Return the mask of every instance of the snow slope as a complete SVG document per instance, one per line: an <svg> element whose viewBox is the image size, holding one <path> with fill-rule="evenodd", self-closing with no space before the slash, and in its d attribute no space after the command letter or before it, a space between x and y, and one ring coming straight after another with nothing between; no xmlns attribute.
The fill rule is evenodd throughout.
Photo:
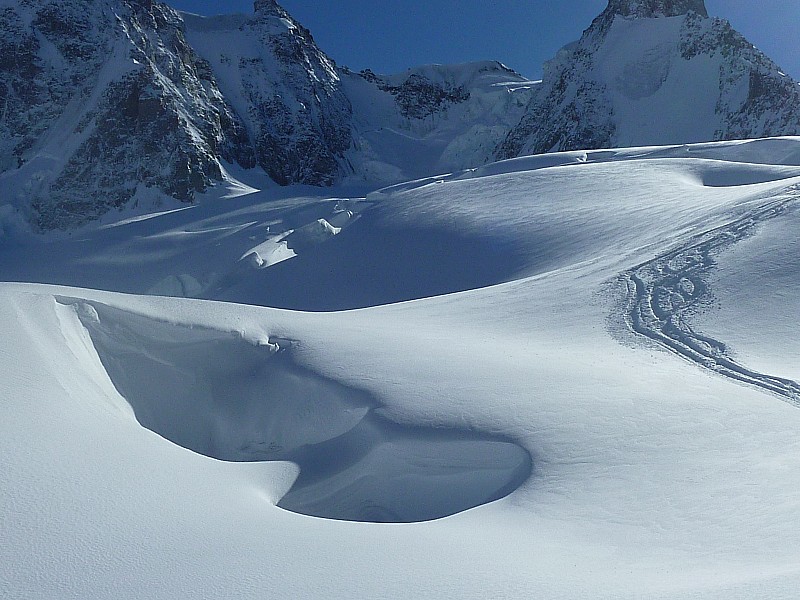
<svg viewBox="0 0 800 600"><path fill-rule="evenodd" d="M279 218L314 223L342 200L238 198L226 217L202 206L83 231L42 245L20 240L1 249L0 263L20 274L63 252L62 268L87 269L37 284L0 284L0 525L0 595L11 597L188 598L196 597L555 598L792 598L800 581L800 534L794 526L800 480L800 411L786 398L720 373L629 327L629 276L672 256L683 256L716 232L746 232L711 251L716 267L689 275L709 284L713 295L693 308L692 324L728 343L741 364L787 378L797 372L745 326L746 304L728 320L709 321L715 301L723 308L745 297L763 313L757 322L778 322L775 348L796 353L796 326L780 302L757 303L763 288L791 295L794 282L765 276L761 268L774 252L790 273L797 245L784 243L796 220L799 141L790 139L531 157L370 194L344 230L275 265L248 270L223 292L204 287L202 295L265 302L278 293L294 308L370 306L342 312L304 312L194 299L133 295L49 285L82 276L84 287L148 287L144 273L126 283L133 260L141 272L205 263L204 244L237 259L260 241L247 238ZM140 250L114 266L102 264L124 238ZM343 256L350 262L331 280L314 279ZM474 254L450 256L441 244L453 238ZM367 272L390 274L366 292ZM786 210L764 213L780 197Z"/></svg>
<svg viewBox="0 0 800 600"><path fill-rule="evenodd" d="M757 235L744 240L715 259L716 264L710 279L710 287L718 301L716 306L693 319L694 326L711 336L726 341L741 361L761 370L771 370L777 375L795 380L800 379L800 348L790 334L800 309L797 252L798 214L796 208L790 208L783 217L764 225Z"/></svg>

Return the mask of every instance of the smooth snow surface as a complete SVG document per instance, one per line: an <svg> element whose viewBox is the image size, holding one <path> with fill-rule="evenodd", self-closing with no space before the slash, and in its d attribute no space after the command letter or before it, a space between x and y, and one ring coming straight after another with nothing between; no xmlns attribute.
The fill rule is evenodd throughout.
<svg viewBox="0 0 800 600"><path fill-rule="evenodd" d="M800 229L800 214L794 206L780 219L764 224L757 235L744 240L717 258L715 268L710 279L710 287L718 301L712 310L705 311L693 319L694 326L712 336L725 340L741 361L757 369L771 370L777 375L800 381L800 345L792 335L800 310L800 262L797 257L800 252L798 236Z"/></svg>
<svg viewBox="0 0 800 600"><path fill-rule="evenodd" d="M31 238L18 233L0 240L2 280L37 282L0 284L0 597L14 598L720 598L794 598L800 585L800 531L793 524L800 509L800 410L788 395L759 382L798 382L797 280L800 140L788 139L575 153L523 158L366 194L345 192L319 197L300 189L258 193L135 218L129 213L68 235ZM726 360L769 380L738 379ZM149 290L198 298L147 296Z"/></svg>

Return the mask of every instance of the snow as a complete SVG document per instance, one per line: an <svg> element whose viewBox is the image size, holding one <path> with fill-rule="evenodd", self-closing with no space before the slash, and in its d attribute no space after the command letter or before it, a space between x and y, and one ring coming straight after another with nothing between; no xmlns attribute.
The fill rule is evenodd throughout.
<svg viewBox="0 0 800 600"><path fill-rule="evenodd" d="M744 240L728 251L715 257L716 266L709 285L718 299L717 306L694 319L694 326L712 337L722 338L731 345L740 361L756 369L770 371L774 374L796 380L800 379L800 348L789 333L800 311L800 297L797 256L798 244L796 233L798 225L798 213L793 209L781 219L765 223L754 236Z"/></svg>
<svg viewBox="0 0 800 600"><path fill-rule="evenodd" d="M490 161L497 146L522 116L536 82L531 82L497 62L485 61L455 65L425 65L397 74L380 77L383 84L399 86L414 75L446 89L464 89L470 96L463 102L443 107L437 112L422 119L410 119L399 113L395 97L355 73L342 76L343 88L354 110L354 144L347 157L355 172L351 179L389 184L435 174L460 170Z"/></svg>
<svg viewBox="0 0 800 600"><path fill-rule="evenodd" d="M210 597L531 598L793 598L800 580L800 533L795 526L800 480L800 412L788 399L716 372L629 328L627 278L634 269L680 255L755 214L736 243L720 246L705 277L712 295L689 316L693 328L727 344L739 363L773 376L796 377L796 187L800 182L798 139L628 149L525 158L366 194L272 189L141 218L120 213L118 222L44 238L3 240L0 250L3 280L37 283L0 283L0 595L9 597L174 598ZM272 236L307 228L295 257L256 269L239 261ZM200 299L145 295L151 285L169 276L190 275L201 285ZM777 197L786 199L783 212L763 212Z"/></svg>
<svg viewBox="0 0 800 600"><path fill-rule="evenodd" d="M121 78L133 70L134 64L130 58L130 48L121 40L115 40L109 54L99 71L82 83L87 87L80 93L76 93L49 129L29 151L30 157L20 168L4 172L0 176L6 200L12 202L17 208L26 209L30 199L46 188L60 173L70 158L89 137L94 130L94 122L86 127L79 127L80 123L95 111L102 99L102 93L112 82ZM62 64L64 60L52 44L42 37L43 51L43 62L48 61L65 71Z"/></svg>
<svg viewBox="0 0 800 600"><path fill-rule="evenodd" d="M725 58L701 56L689 61L683 59L675 42L680 37L684 16L666 18L631 20L620 18L614 20L605 42L596 55L597 75L600 80L611 82L610 89L617 126L615 141L618 146L697 142L713 139L719 123L714 104L707 99L719 96L720 67Z"/></svg>
<svg viewBox="0 0 800 600"><path fill-rule="evenodd" d="M795 92L777 66L722 19L708 18L701 1L689 12L668 2L669 10L653 13L654 7L604 11L575 43L563 47L544 67L543 83L536 88L525 115L498 148L496 157L508 158L534 152L701 142L705 140L725 140L797 134L796 99L790 99Z"/></svg>

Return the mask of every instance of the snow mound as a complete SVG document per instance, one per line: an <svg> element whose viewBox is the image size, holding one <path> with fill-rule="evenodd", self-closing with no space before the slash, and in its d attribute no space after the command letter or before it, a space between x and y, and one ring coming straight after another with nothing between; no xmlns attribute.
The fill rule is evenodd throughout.
<svg viewBox="0 0 800 600"><path fill-rule="evenodd" d="M140 425L185 448L223 461L292 461L300 467L300 478L278 505L293 512L339 520L381 522L417 522L445 517L504 497L522 484L532 472L529 453L513 442L472 432L399 425L377 414L377 401L367 393L329 380L293 361L290 340L273 340L254 343L236 334L159 322L98 303L62 300L73 304L114 386L130 404Z"/></svg>

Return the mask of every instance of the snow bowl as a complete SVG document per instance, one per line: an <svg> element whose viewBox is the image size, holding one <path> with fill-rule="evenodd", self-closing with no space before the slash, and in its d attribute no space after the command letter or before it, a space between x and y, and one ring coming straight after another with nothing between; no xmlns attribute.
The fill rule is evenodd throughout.
<svg viewBox="0 0 800 600"><path fill-rule="evenodd" d="M140 424L170 441L195 452L224 461L292 461L300 467L300 476L277 506L302 514L340 520L375 522L419 522L445 517L504 497L521 485L531 474L532 462L527 450L509 440L472 431L401 425L378 415L379 403L369 394L324 377L296 363L290 348L276 350L276 345L256 345L230 333L161 322L97 303L61 300L73 306L114 386L131 406Z"/></svg>

